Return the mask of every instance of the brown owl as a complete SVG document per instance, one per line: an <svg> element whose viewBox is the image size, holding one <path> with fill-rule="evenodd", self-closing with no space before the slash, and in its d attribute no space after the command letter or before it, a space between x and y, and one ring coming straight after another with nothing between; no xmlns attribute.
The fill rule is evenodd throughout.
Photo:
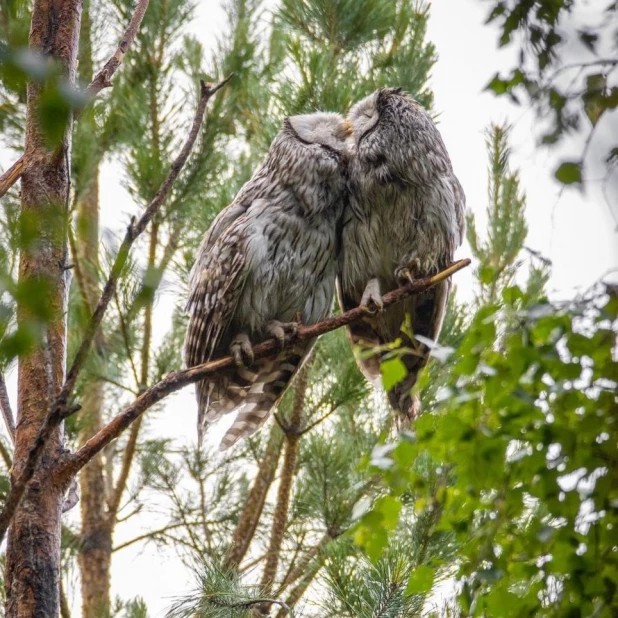
<svg viewBox="0 0 618 618"><path fill-rule="evenodd" d="M190 318L185 344L185 360L188 367L231 353L236 358L236 367L205 379L196 385L198 405L198 436L200 441L206 425L229 413L236 413L235 421L221 442L221 449L228 448L241 438L252 434L263 424L306 357L314 342L303 342L282 351L276 358L253 360L251 343L273 337L283 342L285 334L296 329L295 317L300 314L302 324L313 324L325 318L331 310L336 276L337 229L346 197L347 150L345 141L351 131L343 117L332 113L316 113L288 118L272 144L262 165L229 206L217 216L204 238L191 276L188 309Z"/></svg>
<svg viewBox="0 0 618 618"><path fill-rule="evenodd" d="M347 310L360 304L367 308L368 317L348 327L354 345L366 350L399 340L405 352L401 357L408 370L408 376L387 394L393 409L409 419L418 414L418 403L409 394L428 358L429 349L411 334L434 340L439 336L451 284L447 281L424 293L381 311L383 294L410 280L434 274L452 262L455 249L462 241L465 223L465 198L438 130L426 110L412 98L397 88L383 88L356 104L349 113L353 134L353 148L349 171L350 202L343 217L342 248L339 264L339 296L342 309ZM386 352L359 360L362 371L373 382L380 379L380 363Z"/></svg>

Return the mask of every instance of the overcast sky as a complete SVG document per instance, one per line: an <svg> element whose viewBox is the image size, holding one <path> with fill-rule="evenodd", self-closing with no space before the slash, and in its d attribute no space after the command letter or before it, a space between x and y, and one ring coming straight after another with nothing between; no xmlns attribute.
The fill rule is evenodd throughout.
<svg viewBox="0 0 618 618"><path fill-rule="evenodd" d="M522 185L527 195L528 245L553 262L550 290L554 298L567 298L575 291L587 288L609 270L618 268L618 247L616 225L609 208L596 187L592 187L586 197L571 189L559 195L560 187L551 180L552 171L556 166L555 154L536 149L535 134L537 120L532 113L482 91L497 69L513 66L511 52L496 52L496 30L483 25L487 7L478 0L436 0L432 6L428 37L436 46L440 58L432 72L430 84L435 94L435 110L440 114L439 127L451 156L455 170L465 190L469 208L483 220L486 206L487 164L484 133L490 122L508 121L514 125L512 137L513 163L521 172ZM113 564L113 594L126 599L141 594L147 601L152 617L161 616L170 605L172 596L188 591L190 577L171 551L161 555L148 546L140 550L131 548L115 554ZM150 433L177 437L191 443L195 438L195 406L191 388L169 399L165 410L149 422ZM102 182L103 224L118 229L126 225L123 215L130 207L113 171L108 167L103 170ZM225 18L216 2L202 0L193 30L206 46L211 44L216 33L220 33ZM120 526L116 544L151 527L152 521L145 515L129 526ZM470 273L457 275L457 283L463 296L470 296ZM164 316L170 304L163 299L158 303L159 323L165 326L156 334L160 338L167 327ZM9 380L14 401L16 376L14 371ZM79 617L79 599L74 595L74 616ZM0 159L5 166L10 161L6 153L0 153ZM468 255L467 247L462 247L459 257ZM77 518L79 509L75 508L70 517Z"/></svg>

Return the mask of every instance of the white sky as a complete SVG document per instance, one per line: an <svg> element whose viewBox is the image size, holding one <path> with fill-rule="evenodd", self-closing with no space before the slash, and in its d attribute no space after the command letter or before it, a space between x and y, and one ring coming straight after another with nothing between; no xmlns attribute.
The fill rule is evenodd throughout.
<svg viewBox="0 0 618 618"><path fill-rule="evenodd" d="M439 127L448 148L456 172L465 190L469 208L483 220L486 206L487 162L484 132L489 123L507 120L514 125L512 137L512 165L521 171L522 186L528 195L527 217L529 228L528 246L553 261L550 291L555 298L568 298L576 290L586 289L609 270L618 268L618 249L616 224L597 187L591 187L587 195L568 190L559 196L560 187L551 180L556 161L555 155L536 149L535 126L538 122L533 113L482 91L496 71L512 66L512 53L497 51L495 30L483 25L487 8L480 0L435 0L432 7L428 37L437 47L439 59L432 73L430 84L435 94L435 110L440 113ZM151 617L163 616L173 596L187 592L191 584L191 577L171 551L159 554L149 546L140 549L136 545L113 556L113 594L125 599L140 595L147 600ZM169 399L166 410L149 421L151 435L176 436L185 441L194 441L195 407L191 388ZM127 224L124 213L131 210L129 198L119 186L114 170L109 167L103 170L102 183L103 225L116 229ZM224 15L217 3L202 1L198 7L198 16L193 31L208 46L224 24ZM147 513L131 524L118 527L116 545L153 525ZM170 302L161 298L157 307L158 339L165 333ZM455 279L463 296L470 296L471 275L462 273ZM79 617L79 597L72 590L73 616ZM15 402L16 371L8 377L12 397ZM12 157L0 149L0 160L6 167ZM469 254L464 246L459 253L460 258ZM77 518L77 508L69 516Z"/></svg>

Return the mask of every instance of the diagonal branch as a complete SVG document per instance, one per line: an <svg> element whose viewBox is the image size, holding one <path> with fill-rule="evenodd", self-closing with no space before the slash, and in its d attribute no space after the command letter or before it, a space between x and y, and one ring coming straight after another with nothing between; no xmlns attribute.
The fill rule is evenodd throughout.
<svg viewBox="0 0 618 618"><path fill-rule="evenodd" d="M5 422L5 424L11 440L14 444L15 436L15 419L11 407L5 380L3 375L0 373L0 409Z"/></svg>
<svg viewBox="0 0 618 618"><path fill-rule="evenodd" d="M57 399L56 408L62 408L66 405L73 391L79 374L86 360L90 347L116 289L118 280L127 261L129 252L134 242L142 233L163 204L188 157L198 136L201 127L206 106L211 97L229 81L234 74L232 74L215 86L201 81L201 95L190 132L180 153L172 164L169 172L158 191L138 221L130 223L124 239L118 251L107 281L71 367L62 390Z"/></svg>
<svg viewBox="0 0 618 618"><path fill-rule="evenodd" d="M78 377L114 292L121 273L127 261L130 248L157 212L168 195L174 182L185 164L199 133L206 106L211 97L231 79L232 74L216 86L202 81L200 98L189 136L157 193L137 223L132 222L128 229L124 240L119 250L100 299L87 327L84 336L63 387L54 404L52 409L43 422L25 463L21 476L15 481L0 513L0 543L3 539L11 519L18 506L27 484L33 476L44 447L55 428L66 418L79 410L80 406L66 407Z"/></svg>
<svg viewBox="0 0 618 618"><path fill-rule="evenodd" d="M24 157L22 156L4 173L0 177L0 197L4 196L11 187L20 179L23 172L24 164Z"/></svg>
<svg viewBox="0 0 618 618"><path fill-rule="evenodd" d="M111 78L122 63L126 54L134 41L149 4L149 0L138 0L137 4L128 26L115 52L83 92L84 106L90 103L97 95L103 89L111 86ZM4 196L9 189L17 182L22 175L26 162L25 155L22 155L5 173L0 176L0 197Z"/></svg>
<svg viewBox="0 0 618 618"><path fill-rule="evenodd" d="M103 428L76 452L67 458L63 474L75 474L93 457L115 439L129 426L149 408L172 393L191 383L197 382L224 369L233 367L235 362L233 356L229 356L187 369L173 372L144 392L130 405ZM464 259L453 264L436 275L409 283L385 295L383 301L385 308L397 303L412 295L418 294L442 282L471 263L470 259ZM366 313L362 308L358 307L344 313L311 326L300 326L296 335L287 337L285 343L286 347L292 343L309 340L347 325L364 317ZM255 360L280 352L279 343L272 338L253 347Z"/></svg>

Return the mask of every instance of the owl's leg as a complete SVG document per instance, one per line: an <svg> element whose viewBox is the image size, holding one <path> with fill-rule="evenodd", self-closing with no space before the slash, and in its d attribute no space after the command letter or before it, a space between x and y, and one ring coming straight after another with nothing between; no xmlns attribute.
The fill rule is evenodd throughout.
<svg viewBox="0 0 618 618"><path fill-rule="evenodd" d="M230 345L230 352L234 357L237 367L243 368L252 364L254 359L254 355L249 337L246 333L240 332L235 336Z"/></svg>
<svg viewBox="0 0 618 618"><path fill-rule="evenodd" d="M381 293L379 280L376 277L368 281L362 296L359 307L365 312L370 315L374 315L383 309L383 302Z"/></svg>
<svg viewBox="0 0 618 618"><path fill-rule="evenodd" d="M422 272L421 260L417 257L416 257L406 262L405 266L399 266L395 271L395 276L401 287L402 286L411 283L418 279Z"/></svg>
<svg viewBox="0 0 618 618"><path fill-rule="evenodd" d="M285 345L285 341L286 335L295 336L298 330L299 324L298 322L283 322L276 320L271 320L266 326L266 330L267 334L276 339L282 349Z"/></svg>

